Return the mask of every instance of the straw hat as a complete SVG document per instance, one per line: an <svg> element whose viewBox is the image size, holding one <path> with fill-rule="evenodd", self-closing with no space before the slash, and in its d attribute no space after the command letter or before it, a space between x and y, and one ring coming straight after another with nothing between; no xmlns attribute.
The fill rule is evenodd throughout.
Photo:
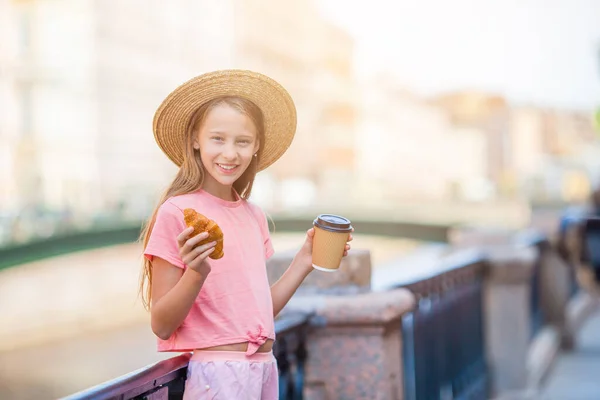
<svg viewBox="0 0 600 400"><path fill-rule="evenodd" d="M295 106L290 95L280 84L268 77L259 73L243 70L220 70L198 76L182 84L166 97L156 112L153 121L153 129L155 138L159 146L174 163L180 166L184 159L184 141L189 122L197 109L206 102L221 96L235 96L244 98L251 101L261 109L264 117L265 133L265 143L263 143L258 166L259 171L268 167L283 155L292 142L296 129L297 118Z"/></svg>

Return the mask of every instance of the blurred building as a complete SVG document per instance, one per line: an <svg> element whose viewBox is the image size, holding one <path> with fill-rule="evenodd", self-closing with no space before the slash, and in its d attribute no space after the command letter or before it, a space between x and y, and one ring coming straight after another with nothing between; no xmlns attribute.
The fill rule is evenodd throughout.
<svg viewBox="0 0 600 400"><path fill-rule="evenodd" d="M279 161L262 175L275 197L268 204L274 209L299 209L310 206L318 195L320 205L329 202L333 205L346 198L348 185L352 180L355 167L354 139L356 128L356 88L352 71L354 42L348 34L324 19L320 14L312 1L280 2L273 0L236 1L235 45L236 63L246 68L263 71L282 83L293 97L298 111L298 132L290 149Z"/></svg>
<svg viewBox="0 0 600 400"><path fill-rule="evenodd" d="M62 1L12 1L4 4L11 16L5 28L10 31L12 53L8 72L12 77L8 90L15 103L17 120L13 134L16 138L12 147L14 175L18 183L17 202L20 206L43 207L55 210L67 209L86 214L113 207L139 185L150 185L152 180L165 175L156 159L159 153L151 146L151 116L163 89L167 86L156 72L161 55L150 48L155 44L149 37L145 47L136 37L145 35L134 26L147 8L140 2L133 7L131 2ZM106 9L112 4L122 8Z"/></svg>
<svg viewBox="0 0 600 400"><path fill-rule="evenodd" d="M152 114L171 89L195 75L218 68L249 68L271 75L289 90L298 106L299 124L298 135L288 154L266 173L261 182L274 188L287 181L293 190L294 181L314 186L314 198L319 190L327 190L326 195L334 195L346 186L334 186L341 180L349 181L354 167L353 138L354 117L353 86L351 67L353 44L349 36L321 18L311 0L285 4L272 0L186 1L92 0L14 1L1 0L3 46L0 51L2 108L15 110L16 120L3 119L0 140L12 157L3 157L2 180L16 192L6 196L16 200L13 205L41 204L54 209L67 208L86 213L116 209L136 210L144 215L176 171L155 145L151 130ZM312 200L286 197L286 192L263 196L262 200L273 208Z"/></svg>
<svg viewBox="0 0 600 400"><path fill-rule="evenodd" d="M510 107L502 97L474 91L465 91L446 94L432 99L430 103L443 109L453 125L458 128L479 130L484 138L484 146L482 150L485 160L483 167L485 181L492 189L495 195L502 195L505 191L505 172L511 156L511 151L508 141L509 131Z"/></svg>
<svg viewBox="0 0 600 400"><path fill-rule="evenodd" d="M600 154L594 132L592 116L584 112L544 109L533 107L514 107L511 112L511 121L510 140L513 154L510 172L514 179L517 190L535 201L586 201L591 193L592 183L596 182L600 173Z"/></svg>
<svg viewBox="0 0 600 400"><path fill-rule="evenodd" d="M200 73L220 68L244 68L262 71L282 83L294 98L298 111L298 133L289 151L272 167L258 175L253 198L271 211L308 209L315 204L333 211L340 203L376 207L383 202L426 199L439 200L483 200L497 195L512 198L524 193L528 196L580 198L586 192L584 180L600 180L600 158L589 118L583 113L510 106L500 95L464 91L425 100L406 92L391 77L383 75L358 83L353 74L354 39L320 15L313 0L284 3L273 0L228 0L219 2L178 0L168 2L133 0L69 0L35 1L0 0L0 152L0 206L7 211L21 208L65 210L85 216L114 212L144 218L176 170L155 145L151 129L153 113L167 94L179 84Z"/></svg>
<svg viewBox="0 0 600 400"><path fill-rule="evenodd" d="M390 76L380 75L361 84L362 114L356 147L360 149L359 166L359 178L360 186L356 191L361 203L375 205L384 202L428 199L435 201L457 199L478 199L485 195L486 137L480 130L470 127L457 127L442 108L417 97L405 91Z"/></svg>
<svg viewBox="0 0 600 400"><path fill-rule="evenodd" d="M594 181L600 172L600 157L593 128L592 115L579 111L545 109L529 106L513 106L506 103L501 97L491 94L471 92L459 92L436 98L433 102L445 109L455 126L476 127L486 134L486 177L495 188L498 195L510 198L517 196L536 201L583 201L590 195L590 180Z"/></svg>
<svg viewBox="0 0 600 400"><path fill-rule="evenodd" d="M6 210L16 206L17 187L16 182L16 172L14 168L14 155L18 145L17 107L14 88L15 86L16 72L13 66L15 57L15 32L12 28L12 21L16 18L9 0L0 0L0 44L0 187L0 210Z"/></svg>

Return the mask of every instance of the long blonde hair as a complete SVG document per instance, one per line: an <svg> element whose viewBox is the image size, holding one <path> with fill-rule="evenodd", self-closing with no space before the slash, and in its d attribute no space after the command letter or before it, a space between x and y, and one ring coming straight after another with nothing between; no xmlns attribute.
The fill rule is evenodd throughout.
<svg viewBox="0 0 600 400"><path fill-rule="evenodd" d="M140 239L145 250L147 245L155 222L158 209L170 197L191 193L202 187L205 175L205 171L200 156L200 152L194 149L193 145L195 136L201 127L209 112L219 105L228 105L251 119L257 132L257 138L259 142L259 149L257 155L243 174L234 182L233 187L242 199L248 199L251 193L264 143L264 119L261 109L250 101L242 98L230 96L226 97L220 97L203 104L195 113L190 120L185 140L185 155L184 160L174 179L161 197L150 218L142 229ZM152 298L151 294L152 280L152 263L144 257L140 279L139 289L144 307L150 311Z"/></svg>

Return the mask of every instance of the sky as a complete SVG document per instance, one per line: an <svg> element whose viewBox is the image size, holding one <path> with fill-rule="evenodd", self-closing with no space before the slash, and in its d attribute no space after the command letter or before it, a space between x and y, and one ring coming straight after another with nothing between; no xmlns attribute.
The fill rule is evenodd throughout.
<svg viewBox="0 0 600 400"><path fill-rule="evenodd" d="M480 90L502 94L513 103L571 109L592 110L600 107L600 0L370 0L366 2L343 0L320 0L320 7L327 18L349 31L356 40L355 66L358 76L365 76L382 69L390 70L405 87L423 95L432 95L454 90Z"/></svg>

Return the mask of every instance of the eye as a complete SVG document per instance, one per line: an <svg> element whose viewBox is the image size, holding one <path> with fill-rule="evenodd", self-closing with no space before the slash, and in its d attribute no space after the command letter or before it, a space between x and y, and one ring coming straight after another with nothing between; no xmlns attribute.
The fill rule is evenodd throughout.
<svg viewBox="0 0 600 400"><path fill-rule="evenodd" d="M219 141L223 141L223 138L219 136L214 136L210 138L212 139L211 140L217 141L221 142Z"/></svg>
<svg viewBox="0 0 600 400"><path fill-rule="evenodd" d="M246 145L246 144L250 144L251 142L250 140L246 139L241 139L243 140L239 140L238 143Z"/></svg>

